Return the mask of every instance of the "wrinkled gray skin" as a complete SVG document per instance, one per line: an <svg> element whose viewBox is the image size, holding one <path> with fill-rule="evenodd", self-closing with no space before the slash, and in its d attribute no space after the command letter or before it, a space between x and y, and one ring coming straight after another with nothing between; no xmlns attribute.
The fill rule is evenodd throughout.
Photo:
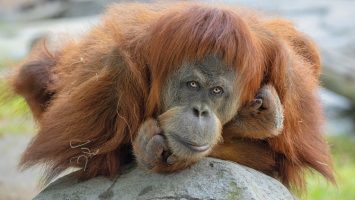
<svg viewBox="0 0 355 200"><path fill-rule="evenodd" d="M163 113L159 118L159 122L169 146L173 151L172 153L181 158L201 157L209 153L212 148L218 141L221 135L221 129L224 124L233 118L238 109L238 103L236 81L236 72L231 68L222 63L221 60L215 57L207 57L205 60L188 63L184 63L182 67L170 77L162 92L162 101Z"/></svg>

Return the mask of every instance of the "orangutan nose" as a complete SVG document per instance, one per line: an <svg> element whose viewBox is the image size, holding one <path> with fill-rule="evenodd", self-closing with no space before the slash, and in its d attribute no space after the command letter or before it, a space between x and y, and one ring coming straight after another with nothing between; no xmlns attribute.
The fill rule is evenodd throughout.
<svg viewBox="0 0 355 200"><path fill-rule="evenodd" d="M208 107L209 106L203 105L194 105L192 108L193 115L196 117L200 118L205 117L209 117L210 115L210 111Z"/></svg>

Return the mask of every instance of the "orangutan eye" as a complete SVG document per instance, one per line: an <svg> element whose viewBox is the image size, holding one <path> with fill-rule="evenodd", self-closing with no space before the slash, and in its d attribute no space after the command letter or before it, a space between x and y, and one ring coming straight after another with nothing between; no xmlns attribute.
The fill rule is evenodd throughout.
<svg viewBox="0 0 355 200"><path fill-rule="evenodd" d="M211 89L211 94L214 95L220 95L224 93L222 92L224 92L222 87L218 86Z"/></svg>
<svg viewBox="0 0 355 200"><path fill-rule="evenodd" d="M189 81L188 83L187 81L187 86L190 88L194 89L198 89L199 87L199 83L195 81Z"/></svg>

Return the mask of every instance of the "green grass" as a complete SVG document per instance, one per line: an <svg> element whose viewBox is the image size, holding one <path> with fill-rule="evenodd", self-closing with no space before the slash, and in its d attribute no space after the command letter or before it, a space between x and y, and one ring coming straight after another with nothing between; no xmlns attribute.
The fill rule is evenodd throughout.
<svg viewBox="0 0 355 200"><path fill-rule="evenodd" d="M337 186L334 186L328 183L321 177L317 175L308 175L307 182L308 194L302 197L302 199L317 200L351 200L355 199L355 136L351 135L349 136L337 136L329 137L328 139L331 146L332 155L336 172Z"/></svg>
<svg viewBox="0 0 355 200"><path fill-rule="evenodd" d="M5 78L5 74L10 70L10 66L16 65L19 61L4 58L0 58L0 136L4 134L27 134L35 132L34 124L28 107L25 102L23 98L16 95L10 92L9 87Z"/></svg>
<svg viewBox="0 0 355 200"><path fill-rule="evenodd" d="M0 135L5 134L26 134L34 132L34 124L29 109L26 104L23 98L10 93L6 84L5 80L1 79L0 82Z"/></svg>
<svg viewBox="0 0 355 200"><path fill-rule="evenodd" d="M0 70L8 69L10 65L11 66L14 66L17 62L13 60L4 58L3 55L0 55ZM1 50L0 53L2 53Z"/></svg>

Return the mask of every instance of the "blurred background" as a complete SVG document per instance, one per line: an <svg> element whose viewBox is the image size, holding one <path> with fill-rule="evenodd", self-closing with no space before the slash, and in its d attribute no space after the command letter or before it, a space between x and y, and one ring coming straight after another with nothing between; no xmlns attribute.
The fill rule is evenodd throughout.
<svg viewBox="0 0 355 200"><path fill-rule="evenodd" d="M286 18L294 22L300 31L305 32L315 40L319 46L322 56L323 73L321 79L322 88L319 94L323 103L327 120L326 135L330 145L335 166L338 186L331 185L318 175L311 172L307 175L308 183L308 193L302 196L301 199L344 200L355 200L355 60L355 0L296 0L231 0L217 1L209 0L210 3L223 3L251 7L269 14ZM54 38L58 35L62 38L74 36L78 37L98 22L101 14L110 3L123 1L105 0L0 0L0 96L4 96L0 103L0 200L15 200L32 199L40 189L37 185L42 169L38 168L22 172L17 171L17 162L22 152L36 131L36 127L24 100L19 97L8 94L5 78L19 61L25 57L34 41L46 35Z"/></svg>

